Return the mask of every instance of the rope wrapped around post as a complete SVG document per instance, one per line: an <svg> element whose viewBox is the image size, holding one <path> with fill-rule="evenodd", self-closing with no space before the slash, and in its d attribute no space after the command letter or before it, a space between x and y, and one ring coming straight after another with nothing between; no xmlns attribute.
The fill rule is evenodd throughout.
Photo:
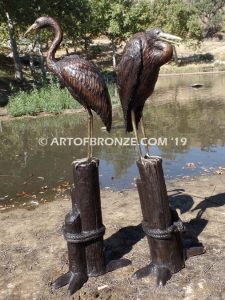
<svg viewBox="0 0 225 300"><path fill-rule="evenodd" d="M104 236L105 232L105 226L103 225L102 227L96 230L94 230L86 232L82 232L78 234L77 234L66 232L65 226L63 226L63 231L64 237L67 242L74 243L84 243L88 242L93 241Z"/></svg>
<svg viewBox="0 0 225 300"><path fill-rule="evenodd" d="M157 278L157 285L161 286L165 284L173 274L181 270L185 265L185 259L181 236L181 233L184 229L183 223L178 217L177 213L170 210L165 181L162 166L162 159L159 157L150 157L136 162L140 173L140 179L137 179L137 185L141 206L143 218L142 226L145 233L146 233L151 255L151 263L134 273L133 277L138 279L147 276L152 273L156 274Z"/></svg>
<svg viewBox="0 0 225 300"><path fill-rule="evenodd" d="M99 176L99 161L94 158L88 160L84 159L73 162L73 170L74 184L71 189L72 209L66 216L63 228L63 233L64 237L67 242L68 251L69 271L65 274L56 279L53 285L55 288L59 288L67 284L69 293L71 295L81 288L90 276L99 276L103 274L128 265L132 262L126 259L106 261L104 251L103 237L105 232L105 227L102 222L101 201L100 197Z"/></svg>
<svg viewBox="0 0 225 300"><path fill-rule="evenodd" d="M169 239L172 237L172 233L175 232L181 232L185 231L185 228L180 218L178 221L174 221L173 224L165 229L154 229L150 228L148 222L143 221L142 224L143 231L149 236L156 239Z"/></svg>

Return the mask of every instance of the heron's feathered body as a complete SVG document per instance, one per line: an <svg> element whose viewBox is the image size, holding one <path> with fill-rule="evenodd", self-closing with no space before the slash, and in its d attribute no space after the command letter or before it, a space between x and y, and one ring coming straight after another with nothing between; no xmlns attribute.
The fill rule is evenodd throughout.
<svg viewBox="0 0 225 300"><path fill-rule="evenodd" d="M56 74L60 74L60 82L65 85L73 97L82 105L86 108L94 111L100 116L108 131L110 131L111 127L112 119L112 111L110 97L107 88L103 79L98 71L95 66L91 63L79 57L69 56L62 59L57 62L57 70Z"/></svg>
<svg viewBox="0 0 225 300"><path fill-rule="evenodd" d="M61 84L66 87L74 98L87 109L95 111L101 118L108 131L111 129L112 117L112 110L110 98L107 87L101 75L94 64L81 58L77 55L67 56L56 61L55 55L56 51L63 39L63 33L58 23L52 17L42 17L36 20L35 24L37 24L38 28L51 27L55 33L55 37L49 49L46 60L48 68L51 71L59 78Z"/></svg>
<svg viewBox="0 0 225 300"><path fill-rule="evenodd" d="M117 79L120 99L124 115L125 121L126 131L133 131L131 119L131 110L133 110L135 114L136 128L142 116L143 108L146 100L153 92L159 74L160 66L166 63L172 58L173 50L171 45L158 39L157 36L158 28L150 31L137 33L128 41L124 49L121 60L117 68Z"/></svg>

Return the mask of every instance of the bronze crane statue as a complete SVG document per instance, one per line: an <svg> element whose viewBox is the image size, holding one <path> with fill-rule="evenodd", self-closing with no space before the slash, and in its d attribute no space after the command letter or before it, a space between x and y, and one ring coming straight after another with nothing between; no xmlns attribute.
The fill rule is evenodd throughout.
<svg viewBox="0 0 225 300"><path fill-rule="evenodd" d="M153 92L159 73L160 67L166 63L172 58L173 52L173 48L171 44L181 41L181 38L163 32L159 29L153 29L149 31L137 33L130 38L125 47L120 61L117 67L117 79L119 94L125 121L125 127L127 132L135 131L134 132L138 145L139 158L142 159L142 154L137 132L139 122L141 122L141 127L144 138L146 137L143 121L143 110L145 102L147 99ZM149 155L149 151L146 144L146 154Z"/></svg>
<svg viewBox="0 0 225 300"><path fill-rule="evenodd" d="M89 160L93 155L93 148L91 144L91 140L93 136L93 119L92 110L98 114L102 120L108 132L110 132L112 120L112 110L110 96L106 85L95 65L81 58L77 55L71 55L56 61L55 54L63 38L63 33L61 28L57 21L50 17L39 17L34 23L26 32L25 36L31 31L48 27L52 28L55 35L54 39L48 51L46 59L48 69L57 76L60 82L64 86L66 86L70 93L87 111L89 116L88 121L88 136L89 138L88 155Z"/></svg>

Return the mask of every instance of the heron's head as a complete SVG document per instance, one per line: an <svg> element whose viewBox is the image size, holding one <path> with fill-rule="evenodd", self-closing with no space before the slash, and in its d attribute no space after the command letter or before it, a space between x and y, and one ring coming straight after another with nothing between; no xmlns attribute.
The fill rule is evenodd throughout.
<svg viewBox="0 0 225 300"><path fill-rule="evenodd" d="M50 17L44 16L45 17L40 17L37 19L36 20L28 29L24 35L25 36L32 31L37 30L48 27L50 26L50 27L57 23L54 19Z"/></svg>
<svg viewBox="0 0 225 300"><path fill-rule="evenodd" d="M183 40L180 37L163 32L161 29L157 28L147 31L148 35L152 40L153 41L162 41L166 42L170 44L181 44L179 43Z"/></svg>
<svg viewBox="0 0 225 300"><path fill-rule="evenodd" d="M180 37L163 32L160 28L156 28L146 32L147 35L148 45L151 49L152 53L152 58L154 55L154 59L157 64L157 61L159 65L162 65L170 60L172 56L173 52L172 44L179 44L182 40Z"/></svg>

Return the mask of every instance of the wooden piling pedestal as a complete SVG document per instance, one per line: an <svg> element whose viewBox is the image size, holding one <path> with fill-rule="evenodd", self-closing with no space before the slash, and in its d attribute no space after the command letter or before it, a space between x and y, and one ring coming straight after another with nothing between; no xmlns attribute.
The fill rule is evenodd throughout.
<svg viewBox="0 0 225 300"><path fill-rule="evenodd" d="M65 238L67 242L68 249L69 271L65 274L59 277L53 284L53 288L59 288L65 285L69 284L68 289L70 295L71 295L81 288L90 276L98 276L124 266L126 266L131 263L128 259L124 259L107 262L104 253L103 236L105 232L105 228L102 222L101 203L100 197L99 176L98 167L100 162L93 157L90 161L86 159L74 161L72 165L73 169L74 184L71 189L72 207L72 211L67 214L65 218L65 222L63 230Z"/></svg>
<svg viewBox="0 0 225 300"><path fill-rule="evenodd" d="M185 266L185 259L181 236L181 232L183 228L182 222L178 218L177 214L170 209L164 177L162 166L162 159L159 157L151 157L140 162L139 160L137 163L140 175L140 179L137 179L137 184L143 217L142 227L147 236L149 246L151 254L151 263L138 271L132 276L138 279L153 273L157 275L157 285L161 286L165 284L172 274L177 272Z"/></svg>
<svg viewBox="0 0 225 300"><path fill-rule="evenodd" d="M99 175L98 170L99 164L99 160L93 159L89 162L85 161L83 162L79 161L73 163L73 174L75 186L75 196L72 200L80 213L82 233L86 235L90 235L85 244L85 251L87 266L87 270L88 276L97 276L105 273L106 270L103 252L103 236L105 232L105 228L102 222L101 202L100 198Z"/></svg>

